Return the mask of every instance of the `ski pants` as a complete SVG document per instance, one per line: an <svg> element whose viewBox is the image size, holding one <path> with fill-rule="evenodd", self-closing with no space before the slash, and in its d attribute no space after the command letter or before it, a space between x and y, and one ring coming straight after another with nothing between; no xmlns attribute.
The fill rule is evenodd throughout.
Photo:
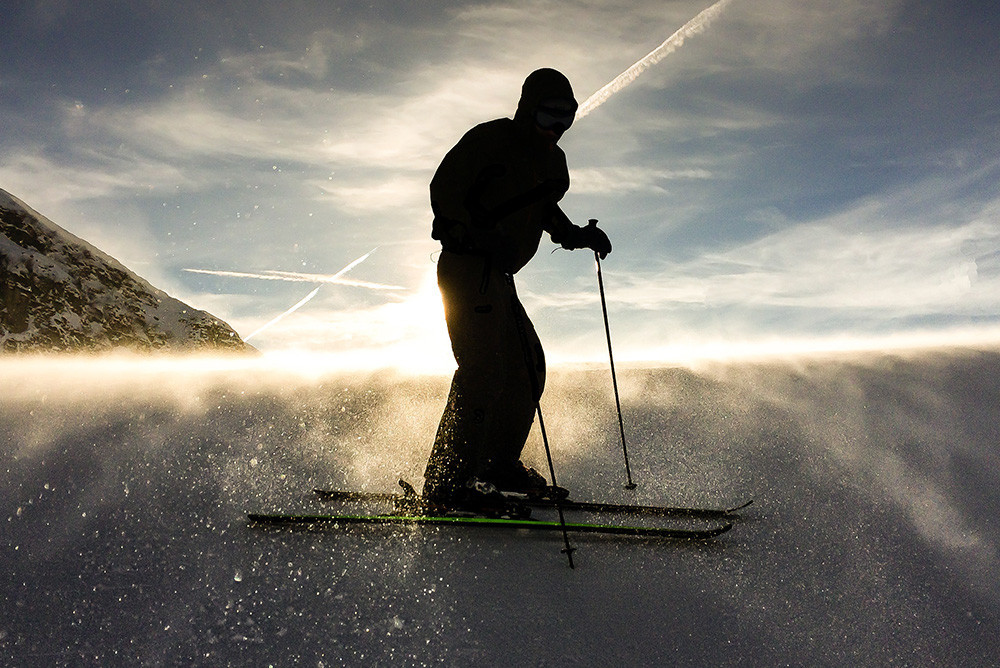
<svg viewBox="0 0 1000 668"><path fill-rule="evenodd" d="M439 287L443 298L446 322L457 366L425 473L425 494L456 489L473 476L482 475L492 464L518 461L524 447L545 382L545 362L539 339L516 294L512 277L495 269L488 257L443 251L437 269Z"/></svg>

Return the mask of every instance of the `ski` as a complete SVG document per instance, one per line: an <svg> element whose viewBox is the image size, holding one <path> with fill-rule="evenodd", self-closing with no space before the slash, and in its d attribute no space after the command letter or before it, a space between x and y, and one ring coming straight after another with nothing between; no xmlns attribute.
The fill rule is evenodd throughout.
<svg viewBox="0 0 1000 668"><path fill-rule="evenodd" d="M753 503L753 499L728 507L711 508L705 507L663 506L574 501L567 499L556 500L551 494L535 495L507 494L507 498L513 502L537 507L554 508L558 505L565 511L577 511L634 514L670 517L706 518L724 518L746 508ZM345 490L314 489L313 493L316 498L327 501L355 502L382 501L404 504L415 497L410 484L400 481L405 493L347 491Z"/></svg>
<svg viewBox="0 0 1000 668"><path fill-rule="evenodd" d="M565 510L573 510L603 513L617 513L696 518L724 518L746 508L753 503L752 499L732 507L720 508L673 506L660 506L629 504L620 504L597 502L584 502L568 500L558 501L547 497L533 498L529 496L513 495L507 495L511 500L537 507L554 508L558 504Z"/></svg>
<svg viewBox="0 0 1000 668"><path fill-rule="evenodd" d="M305 514L272 514L250 513L247 518L252 524L286 526L321 526L362 525L389 526L393 525L414 526L428 525L550 531L562 531L564 526L569 532L682 540L708 539L720 535L732 529L732 522L709 528L677 528L651 527L588 523L565 523L524 519L495 518L478 516L395 515Z"/></svg>

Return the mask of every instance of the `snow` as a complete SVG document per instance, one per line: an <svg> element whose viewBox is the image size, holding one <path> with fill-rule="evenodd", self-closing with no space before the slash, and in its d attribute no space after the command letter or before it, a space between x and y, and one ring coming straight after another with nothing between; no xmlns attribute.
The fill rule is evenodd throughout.
<svg viewBox="0 0 1000 668"><path fill-rule="evenodd" d="M443 528L322 530L267 530L246 525L246 511L330 509L306 494L315 485L389 491L398 476L417 482L447 390L448 378L378 372L317 374L222 363L27 359L1 360L0 435L5 578L0 579L0 665L541 665L746 666L777 665L994 665L1000 642L997 511L1000 507L1000 351L964 349L906 354L854 355L618 371L637 492L627 493L607 371L554 371L543 405L559 477L581 499L701 503L755 496L732 531L717 540L695 543L574 536L576 570L568 569L559 534L516 534ZM544 461L536 434L525 454L536 467Z"/></svg>
<svg viewBox="0 0 1000 668"><path fill-rule="evenodd" d="M142 349L170 346L194 348L200 345L215 345L248 351L229 326L207 313L195 309L157 289L110 256L68 232L6 192L0 190L0 263L4 270L2 286L9 299L0 328L0 344L6 350L70 350L84 348L106 350L129 345Z"/></svg>
<svg viewBox="0 0 1000 668"><path fill-rule="evenodd" d="M132 273L114 258L80 238L70 233L34 210L19 199L0 189L0 208L25 215L45 230L45 237L42 241L47 248L59 250L70 247L77 253L87 256L122 272L130 274ZM45 268L39 270L51 272L50 277L61 282L69 279L68 274L51 259L37 251L26 251L15 244L7 242L4 249L10 248L23 258L31 258L36 262L42 263ZM156 289L143 280L135 277L143 286L152 291Z"/></svg>

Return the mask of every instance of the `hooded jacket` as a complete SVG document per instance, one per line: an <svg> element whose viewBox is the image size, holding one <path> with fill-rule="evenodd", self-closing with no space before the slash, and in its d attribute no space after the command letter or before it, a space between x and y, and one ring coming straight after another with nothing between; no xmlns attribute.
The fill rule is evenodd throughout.
<svg viewBox="0 0 1000 668"><path fill-rule="evenodd" d="M522 93L513 119L503 118L480 124L470 130L444 157L430 184L431 205L435 217L432 235L449 252L489 255L505 271L515 273L527 263L537 250L543 231L547 231L555 243L563 243L579 228L571 223L557 204L569 188L569 177L565 154L554 142L548 141L538 132L534 122L535 111L545 100L558 99L576 104L569 81L557 70L543 69L529 74L522 87Z"/></svg>

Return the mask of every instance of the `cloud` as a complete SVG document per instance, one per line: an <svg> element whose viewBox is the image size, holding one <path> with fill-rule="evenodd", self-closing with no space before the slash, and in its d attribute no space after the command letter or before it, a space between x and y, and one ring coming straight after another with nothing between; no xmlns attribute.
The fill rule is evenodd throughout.
<svg viewBox="0 0 1000 668"><path fill-rule="evenodd" d="M83 149L80 161L69 161L59 158L48 157L43 147L31 145L9 152L0 163L0 181L7 190L31 201L54 204L105 197L114 194L147 190L166 185L195 188L197 181L180 166L164 161L144 158L123 150L107 152L97 145ZM99 164L101 169L93 168Z"/></svg>
<svg viewBox="0 0 1000 668"><path fill-rule="evenodd" d="M74 196L113 196L140 183L155 187L181 187L188 190L208 190L243 174L290 167L303 172L317 199L333 202L352 213L379 213L394 199L411 213L417 200L426 208L426 184L443 153L474 123L513 110L522 72L504 86L495 85L503 76L485 62L463 62L433 65L407 73L407 86L388 91L339 85L324 78L340 48L323 48L326 43L345 39L327 30L316 33L305 53L274 50L226 56L191 77L175 81L169 94L155 99L103 106L66 104L60 130L70 148L57 167L90 175ZM44 160L24 158L6 161L6 172L23 174L22 181L35 181L40 173L54 171ZM307 174L331 174L324 181ZM21 155L42 153L35 146ZM309 76L279 76L290 72Z"/></svg>
<svg viewBox="0 0 1000 668"><path fill-rule="evenodd" d="M975 260L967 255L966 248L971 243L998 243L1000 238L991 225L973 222L957 227L943 225L927 228L895 230L867 230L824 223L804 225L772 235L732 251L706 257L693 271L703 274L711 272L705 293L706 304L761 304L809 308L883 310L887 314L898 315L935 312L978 312L996 304L996 291L978 281Z"/></svg>
<svg viewBox="0 0 1000 668"><path fill-rule="evenodd" d="M428 179L426 173L376 173L364 177L342 178L331 176L323 180L313 180L308 183L319 193L318 199L331 202L340 210L351 214L362 215L376 213L394 213L406 218L428 218Z"/></svg>
<svg viewBox="0 0 1000 668"><path fill-rule="evenodd" d="M206 42L195 65L168 51L127 70L144 94L89 96L82 103L56 86L45 94L60 104L1 141L0 184L112 253L141 257L156 279L186 266L219 266L250 272L265 266L318 274L334 269L328 262L380 244L387 251L364 272L375 281L407 285L431 253L427 183L444 152L473 124L513 112L525 73L539 66L557 66L569 75L582 101L712 2L705 1L510 0L505 2L413 5L375 12L361 5L304 16L237 19L253 39L214 36L212 9L184 43ZM757 329L778 326L777 312L826 325L831 311L847 322L928 314L995 313L996 248L990 219L970 209L985 199L990 172L979 173L979 186L953 183L987 161L980 134L959 145L946 134L908 141L943 119L928 112L915 130L904 127L925 79L911 81L913 96L884 97L898 85L884 46L901 43L913 25L900 0L852 0L824 5L793 0L736 0L708 29L575 126L565 139L574 185L564 202L567 212L609 221L616 252L608 266L609 296L628 330L683 314L726 322L738 315ZM555 323L568 323L596 303L587 263L535 262L546 279L558 270L567 276L522 294ZM254 326L302 296L271 287L212 303L237 304ZM363 291L339 290L336 305L322 294L267 334L276 338L317 313L372 306L346 297ZM182 285L197 300L214 284ZM145 254L124 245L126 239L148 244Z"/></svg>
<svg viewBox="0 0 1000 668"><path fill-rule="evenodd" d="M664 192L660 182L695 179L710 179L714 176L709 170L701 168L675 169L669 170L640 167L612 167L608 168L587 168L571 170L572 190L573 194L611 194L620 195L632 192Z"/></svg>
<svg viewBox="0 0 1000 668"><path fill-rule="evenodd" d="M940 345L996 340L1000 310L1000 199L963 201L961 195L979 175L965 180L941 182L930 180L847 207L816 220L796 221L775 213L766 233L751 240L727 243L728 248L708 249L692 258L666 260L649 251L638 261L623 261L614 255L603 265L615 343L627 358L674 356L696 350L713 355L740 350L753 354L798 350ZM599 297L592 274L560 283L547 274L531 282L542 289L522 288L522 299L559 359L574 359L599 355Z"/></svg>
<svg viewBox="0 0 1000 668"><path fill-rule="evenodd" d="M1000 281L996 275L980 276L976 255L991 257L1000 249L1000 233L993 222L978 219L959 226L948 225L890 230L843 224L841 217L833 221L802 224L723 252L713 253L654 272L621 272L614 276L616 304L649 312L674 308L681 304L698 304L708 307L787 307L840 310L846 315L854 311L880 312L883 318L932 313L975 315L1000 312ZM569 295L561 303L577 303L581 300Z"/></svg>
<svg viewBox="0 0 1000 668"><path fill-rule="evenodd" d="M730 67L736 64L754 71L766 71L784 76L808 72L811 79L788 82L794 85L809 86L831 78L855 81L865 76L865 70L855 66L867 57L871 38L888 33L898 28L900 16L905 7L903 0L847 0L835 3L811 3L792 0L735 1L710 29L714 38L711 50L719 56L708 65L718 67Z"/></svg>
<svg viewBox="0 0 1000 668"><path fill-rule="evenodd" d="M512 112L523 75L538 64L556 64L578 74L581 97L607 82L600 70L615 71L646 51L650 39L661 39L703 8L701 3L680 3L558 4L531 1L485 4L437 14L438 26L428 22L407 32L391 22L362 34L322 27L279 48L237 51L230 47L214 62L203 62L199 70L172 82L169 92L156 98L100 107L67 108L63 130L75 148L76 162L96 175L105 173L104 191L111 194L129 172L102 147L87 154L87 146L118 146L131 153L131 159L146 165L144 180L155 186L208 187L234 174L217 168L222 163L237 171L251 169L234 161L295 163L316 171L338 171L334 183L316 193L329 201L348 202L352 213L371 205L373 212L385 208L385 192L365 199L374 178L393 183L405 199L424 201L425 181L445 150L473 123ZM859 19L859 3L848 2L830 16L797 8L795 3L775 3L767 16L744 9L740 17L744 32L786 29L785 43L822 19L824 30L810 31L811 42L833 24L854 25ZM400 49L421 54L406 71L387 72L387 80L360 87L348 74L343 63L356 60L376 63L379 48L390 34ZM748 119L761 113L719 104L717 119L693 118L704 129L746 127ZM438 45L440 56L433 58L417 47L421 41ZM659 115L651 121L677 123L679 115ZM552 30L571 19L573 30ZM715 55L701 66L713 66ZM713 30L726 28L722 19ZM595 162L585 154L583 164Z"/></svg>

